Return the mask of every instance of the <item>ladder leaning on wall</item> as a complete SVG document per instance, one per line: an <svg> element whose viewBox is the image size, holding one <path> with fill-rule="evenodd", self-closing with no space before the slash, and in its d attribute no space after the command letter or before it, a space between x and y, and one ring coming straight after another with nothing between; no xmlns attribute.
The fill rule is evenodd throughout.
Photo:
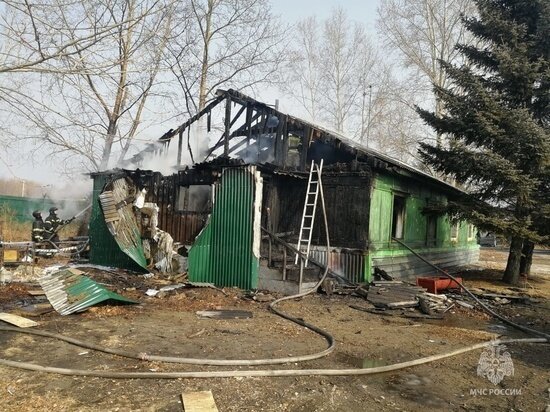
<svg viewBox="0 0 550 412"><path fill-rule="evenodd" d="M321 177L323 165L323 158L318 165L313 160L311 163L303 211L297 248L305 257L303 260L303 267L307 267L310 250L312 234L313 230L317 203L319 195L323 196L322 183ZM300 255L297 252L295 259L295 265L301 259Z"/></svg>

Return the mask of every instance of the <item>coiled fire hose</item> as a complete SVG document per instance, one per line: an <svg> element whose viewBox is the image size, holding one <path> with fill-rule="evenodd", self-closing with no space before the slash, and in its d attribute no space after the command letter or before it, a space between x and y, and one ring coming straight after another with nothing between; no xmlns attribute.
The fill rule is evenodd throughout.
<svg viewBox="0 0 550 412"><path fill-rule="evenodd" d="M499 340L479 343L445 353L394 364L365 369L299 369L277 370L243 370L209 371L149 372L124 372L70 369L45 366L24 362L0 359L0 365L26 370L75 376L84 376L117 379L167 379L192 378L259 377L304 376L368 375L398 370L439 360L494 345L513 343L546 343L550 341L547 334L526 328L532 333L537 332L545 338L534 338ZM12 327L0 327L0 331L23 333L52 338L60 340L85 348L134 359L172 363L181 363L201 365L234 366L247 366L298 362L316 359L330 354L335 348L334 338L327 332L300 319L291 316L274 307L282 301L303 297L317 290L327 276L328 270L328 264L324 273L317 285L309 291L277 299L269 305L270 310L282 317L307 328L323 336L329 344L329 348L314 354L283 358L242 360L231 360L188 358L167 356L149 355L145 353L136 353L103 347L89 342L80 341L60 334L37 330L28 330ZM330 250L327 219L321 181L319 180L321 192L321 199L327 243L327 257ZM511 326L518 326L510 321ZM481 306L487 309L486 305Z"/></svg>

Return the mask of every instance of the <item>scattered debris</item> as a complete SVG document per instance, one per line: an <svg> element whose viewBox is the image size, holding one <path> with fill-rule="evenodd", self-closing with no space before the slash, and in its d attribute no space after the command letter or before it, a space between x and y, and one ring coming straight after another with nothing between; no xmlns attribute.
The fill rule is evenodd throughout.
<svg viewBox="0 0 550 412"><path fill-rule="evenodd" d="M248 311L238 310L211 310L209 311L197 311L196 313L199 317L203 318L224 319L241 319L252 318L252 312Z"/></svg>
<svg viewBox="0 0 550 412"><path fill-rule="evenodd" d="M211 391L202 391L198 392L189 392L181 394L184 410L186 412L219 412L216 405Z"/></svg>
<svg viewBox="0 0 550 412"><path fill-rule="evenodd" d="M257 292L252 291L249 291L242 296L243 299L248 300L253 300L259 302L270 302L276 299L274 296L268 293L264 292L256 291Z"/></svg>
<svg viewBox="0 0 550 412"><path fill-rule="evenodd" d="M28 294L32 296L40 296L45 295L45 292L42 290L28 290Z"/></svg>
<svg viewBox="0 0 550 412"><path fill-rule="evenodd" d="M437 295L427 292L418 295L419 303L420 308L423 313L430 315L437 312L446 312L452 303L448 297L444 295Z"/></svg>
<svg viewBox="0 0 550 412"><path fill-rule="evenodd" d="M378 282L373 282L368 291L367 300L377 307L395 308L414 307L418 305L417 294L425 290L424 288L416 286L411 286L402 282L390 281L380 281Z"/></svg>
<svg viewBox="0 0 550 412"><path fill-rule="evenodd" d="M474 305L470 304L460 300L455 300L455 303L462 307L466 308L467 309L473 309L474 307Z"/></svg>
<svg viewBox="0 0 550 412"><path fill-rule="evenodd" d="M83 272L76 269L69 268L53 273L46 274L38 280L48 299L56 311L62 315L67 315L76 312L83 311L89 307L108 300L114 300L125 303L138 303L109 290L85 276Z"/></svg>
<svg viewBox="0 0 550 412"><path fill-rule="evenodd" d="M155 296L159 295L159 297L162 297L167 292L182 288L183 288L187 285L182 283L180 284L169 285L159 288L161 289L149 289L145 292L146 294L147 295L152 297Z"/></svg>
<svg viewBox="0 0 550 412"><path fill-rule="evenodd" d="M386 316L399 316L407 318L416 319L433 319L440 320L444 317L440 315L425 315L415 312L409 312L381 309L383 308L367 308L355 305L349 305L351 308L362 311L379 315Z"/></svg>
<svg viewBox="0 0 550 412"><path fill-rule="evenodd" d="M7 313L0 313L0 320L11 324L21 328L33 327L37 325L38 325L38 323L29 319L16 315Z"/></svg>
<svg viewBox="0 0 550 412"><path fill-rule="evenodd" d="M392 281L395 279L385 271L379 268L380 267L375 267L373 273L375 280L379 280L383 279L388 281Z"/></svg>
<svg viewBox="0 0 550 412"><path fill-rule="evenodd" d="M201 282L188 282L184 283L180 283L168 285L162 287L158 289L150 288L146 290L145 295L153 297L155 296L161 298L166 296L170 292L179 289L191 287L210 288L218 291L222 293L226 296L228 296L224 290L217 287L214 284Z"/></svg>
<svg viewBox="0 0 550 412"><path fill-rule="evenodd" d="M3 267L0 267L0 282L1 284L10 283L12 279L12 273Z"/></svg>
<svg viewBox="0 0 550 412"><path fill-rule="evenodd" d="M34 317L43 315L50 312L54 310L54 309L50 303L37 303L23 306L18 310L16 309L15 311L23 314L26 316L30 316Z"/></svg>
<svg viewBox="0 0 550 412"><path fill-rule="evenodd" d="M201 328L201 330L197 332L187 336L189 338L194 338L199 336L205 333L206 331L207 330L203 328L202 330Z"/></svg>

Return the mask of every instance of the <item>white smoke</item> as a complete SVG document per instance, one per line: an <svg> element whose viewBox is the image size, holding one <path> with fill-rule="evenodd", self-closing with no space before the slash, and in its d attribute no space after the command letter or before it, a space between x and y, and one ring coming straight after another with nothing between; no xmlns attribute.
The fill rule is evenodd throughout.
<svg viewBox="0 0 550 412"><path fill-rule="evenodd" d="M189 126L184 132L182 142L181 166L191 166L195 163L199 163L204 161L211 145L210 139L213 133L208 133L205 122L205 116ZM177 135L172 138L169 148L161 155L151 155L143 161L140 169L157 171L165 175L171 175L177 171L178 144L179 136ZM190 146L191 152L189 150Z"/></svg>
<svg viewBox="0 0 550 412"><path fill-rule="evenodd" d="M71 181L59 182L59 184L54 184L45 186L45 197L53 202L59 208L58 215L63 219L67 219L73 217L85 208L91 201L93 186L93 180L88 176L80 176L76 175Z"/></svg>

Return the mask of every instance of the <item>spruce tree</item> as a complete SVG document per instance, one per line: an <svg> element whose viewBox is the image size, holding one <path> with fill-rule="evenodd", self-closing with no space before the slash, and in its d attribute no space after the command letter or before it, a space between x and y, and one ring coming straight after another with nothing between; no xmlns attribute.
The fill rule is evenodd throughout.
<svg viewBox="0 0 550 412"><path fill-rule="evenodd" d="M479 16L463 18L463 24L477 39L474 45L457 45L465 63L459 67L448 62L441 62L453 82L449 88L434 88L436 95L443 103L445 110L441 117L430 111L417 109L421 117L439 134L446 136L445 146L421 145L420 153L424 161L439 172L451 177L468 188L468 194L448 202L447 212L469 220L480 228L503 234L511 239L510 251L503 280L509 283L518 283L522 246L528 242L548 242L548 183L550 155L550 0L475 0Z"/></svg>

